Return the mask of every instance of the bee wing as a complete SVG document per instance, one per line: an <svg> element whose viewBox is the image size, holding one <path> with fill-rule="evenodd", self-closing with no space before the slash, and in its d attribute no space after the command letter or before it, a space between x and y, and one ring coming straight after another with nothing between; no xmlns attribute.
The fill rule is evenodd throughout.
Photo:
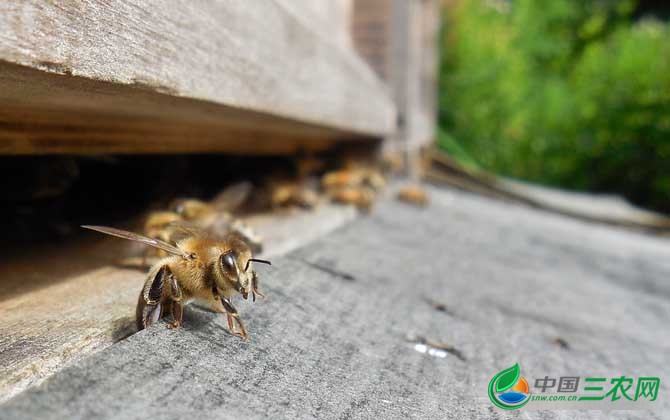
<svg viewBox="0 0 670 420"><path fill-rule="evenodd" d="M253 187L252 183L248 181L241 181L226 188L212 199L211 203L218 211L232 211L240 207L249 197Z"/></svg>
<svg viewBox="0 0 670 420"><path fill-rule="evenodd" d="M165 251L172 254L180 256L186 259L193 258L190 254L186 253L180 249L168 243L158 239L154 239L131 232L109 227L100 226L82 225L83 228L100 232L109 235L142 243Z"/></svg>
<svg viewBox="0 0 670 420"><path fill-rule="evenodd" d="M170 232L170 242L177 243L183 239L190 237L209 238L214 236L212 232L194 222L180 221L169 223L167 226Z"/></svg>

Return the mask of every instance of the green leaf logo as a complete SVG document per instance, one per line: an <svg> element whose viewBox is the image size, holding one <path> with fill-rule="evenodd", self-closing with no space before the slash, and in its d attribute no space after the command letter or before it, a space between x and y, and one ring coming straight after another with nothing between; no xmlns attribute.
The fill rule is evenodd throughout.
<svg viewBox="0 0 670 420"><path fill-rule="evenodd" d="M508 410L514 410L523 407L530 399L528 396L528 392L526 389L526 398L520 402L514 403L507 402L498 398L498 394L503 393L516 385L520 379L520 368L518 363L513 366L500 372L493 377L489 384L488 393L490 399L497 407Z"/></svg>
<svg viewBox="0 0 670 420"><path fill-rule="evenodd" d="M494 381L497 379L495 390L498 393L503 392L512 387L516 384L519 379L520 375L520 369L518 363L513 366L500 372L494 377Z"/></svg>

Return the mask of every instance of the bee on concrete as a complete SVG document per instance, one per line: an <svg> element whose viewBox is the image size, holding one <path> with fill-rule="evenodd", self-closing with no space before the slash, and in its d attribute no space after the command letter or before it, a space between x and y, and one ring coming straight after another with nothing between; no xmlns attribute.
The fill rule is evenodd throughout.
<svg viewBox="0 0 670 420"><path fill-rule="evenodd" d="M264 298L258 287L258 276L253 268L252 262L256 262L271 265L270 261L253 258L249 247L237 234L229 234L221 238L212 237L205 233L194 231L173 245L159 239L154 239L134 233L109 227L99 226L81 226L102 233L142 243L166 252L168 256L155 263L150 269L138 301L136 316L138 328L146 328L171 312L173 320L167 327L178 328L183 322L183 305L195 299L207 304L216 311L226 313L229 330L234 335L248 340L248 332L230 299L238 293L246 300L250 294L254 303L257 296Z"/></svg>
<svg viewBox="0 0 670 420"><path fill-rule="evenodd" d="M401 201L418 206L423 207L427 207L429 204L429 199L428 195L424 189L418 186L414 185L410 185L401 188L398 192L397 198Z"/></svg>

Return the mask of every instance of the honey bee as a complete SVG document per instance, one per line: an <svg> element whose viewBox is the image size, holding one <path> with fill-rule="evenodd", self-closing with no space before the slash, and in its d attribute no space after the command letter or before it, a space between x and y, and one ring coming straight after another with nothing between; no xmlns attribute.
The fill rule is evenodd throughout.
<svg viewBox="0 0 670 420"><path fill-rule="evenodd" d="M150 213L144 222L144 234L150 238L159 239L168 243L176 243L179 232L185 228L193 228L205 230L220 234L228 232L235 232L244 239L254 252L262 252L262 238L253 231L249 226L234 218L231 212L240 206L249 196L252 186L250 182L240 182L225 189L210 202L189 198L179 199L173 202L168 211L158 211ZM167 256L164 250L156 249L156 255L161 258ZM142 260L146 261L146 252Z"/></svg>
<svg viewBox="0 0 670 420"><path fill-rule="evenodd" d="M370 170L365 174L364 181L364 185L368 186L376 192L381 191L386 185L386 180L380 172L376 170Z"/></svg>
<svg viewBox="0 0 670 420"><path fill-rule="evenodd" d="M405 186L399 190L397 198L401 201L418 206L425 207L429 205L429 199L427 193L421 188L417 186Z"/></svg>
<svg viewBox="0 0 670 420"><path fill-rule="evenodd" d="M159 239L166 242L171 242L172 231L171 227L178 223L182 222L183 218L177 213L170 211L156 211L150 213L147 217L144 224L144 231L145 235L151 238ZM152 248L148 248L143 252L141 266L146 266L147 259L153 249L155 256L161 258L168 256L163 250Z"/></svg>
<svg viewBox="0 0 670 420"><path fill-rule="evenodd" d="M169 242L169 232L166 228L171 224L182 221L184 219L178 214L171 211L156 211L149 214L146 219L144 225L144 232L147 236Z"/></svg>
<svg viewBox="0 0 670 420"><path fill-rule="evenodd" d="M361 171L353 171L349 169L338 169L340 170L330 171L323 175L321 179L321 185L322 189L327 190L338 188L360 185L363 181L363 177Z"/></svg>
<svg viewBox="0 0 670 420"><path fill-rule="evenodd" d="M334 189L346 187L363 186L368 187L375 191L379 191L384 188L386 182L382 174L374 168L366 167L350 167L329 172L323 175L321 182L321 188L327 191Z"/></svg>
<svg viewBox="0 0 670 420"><path fill-rule="evenodd" d="M252 262L256 262L271 265L270 261L253 258L250 247L234 233L220 238L216 238L193 230L192 235L180 240L175 246L159 239L154 239L131 232L103 226L90 226L86 225L81 227L109 235L142 243L166 252L168 256L155 263L149 270L148 275L139 297L136 312L136 320L139 329L147 328L168 313L172 313L173 321L168 324L168 328L177 328L181 326L183 318L183 305L192 300L197 300L207 304L216 311L226 313L229 330L234 335L248 340L248 333L230 298L240 293L245 300L251 295L254 302L257 296L265 298L259 290L258 276L253 269Z"/></svg>
<svg viewBox="0 0 670 420"><path fill-rule="evenodd" d="M401 173L404 169L405 163L402 155L398 153L391 152L383 156L381 163L382 172L389 174L396 174Z"/></svg>
<svg viewBox="0 0 670 420"><path fill-rule="evenodd" d="M330 198L335 202L345 204L354 204L358 209L366 211L370 210L378 193L384 188L386 182L382 174L372 167L364 166L355 166L351 166L326 173L321 179L321 187Z"/></svg>
<svg viewBox="0 0 670 420"><path fill-rule="evenodd" d="M202 220L217 214L218 212L217 205L214 203L209 203L198 199L188 198L181 198L176 200L170 205L170 209L176 214L177 214L185 220Z"/></svg>
<svg viewBox="0 0 670 420"><path fill-rule="evenodd" d="M319 199L316 193L301 183L296 181L291 180L287 181L275 182L270 186L271 192L270 202L273 209L279 208L296 206L306 209L313 209L318 203Z"/></svg>
<svg viewBox="0 0 670 420"><path fill-rule="evenodd" d="M202 221L206 222L215 217L223 216L228 218L232 218L231 212L241 206L248 198L252 189L251 183L246 181L234 184L225 189L217 195L209 202L191 198L183 198L175 200L170 207L172 212L177 213L184 221Z"/></svg>
<svg viewBox="0 0 670 420"><path fill-rule="evenodd" d="M344 187L333 190L329 193L332 201L343 204L354 204L359 210L370 211L374 202L375 194L369 187Z"/></svg>
<svg viewBox="0 0 670 420"><path fill-rule="evenodd" d="M325 162L314 155L307 152L302 152L304 153L300 153L296 161L296 172L299 179L303 179L318 171L322 170L325 166Z"/></svg>

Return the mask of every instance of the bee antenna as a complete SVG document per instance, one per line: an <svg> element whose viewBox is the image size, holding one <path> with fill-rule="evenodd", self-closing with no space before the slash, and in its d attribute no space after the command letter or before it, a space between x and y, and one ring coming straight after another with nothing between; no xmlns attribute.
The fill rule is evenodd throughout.
<svg viewBox="0 0 670 420"><path fill-rule="evenodd" d="M247 261L244 272L245 270L245 273L248 269L250 262L254 261L255 262L261 263L269 265L272 265L270 261L266 260L251 258Z"/></svg>

